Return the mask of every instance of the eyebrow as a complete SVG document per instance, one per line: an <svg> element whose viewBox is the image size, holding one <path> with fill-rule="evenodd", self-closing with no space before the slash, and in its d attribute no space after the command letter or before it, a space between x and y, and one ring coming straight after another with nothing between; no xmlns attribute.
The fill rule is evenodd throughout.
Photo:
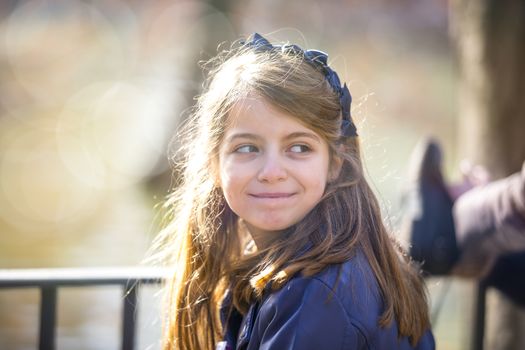
<svg viewBox="0 0 525 350"><path fill-rule="evenodd" d="M285 137L284 140L289 140L297 138L305 137L313 140L320 143L321 141L320 137L315 134L307 132L293 132ZM235 139L242 138L246 139L257 140L261 138L255 134L249 133L237 133L228 137L226 141L229 143L233 142Z"/></svg>
<svg viewBox="0 0 525 350"><path fill-rule="evenodd" d="M256 135L251 133L237 133L228 137L226 141L229 143L233 142L235 139L240 138L247 139L251 139L256 140L261 138Z"/></svg>
<svg viewBox="0 0 525 350"><path fill-rule="evenodd" d="M290 134L285 137L286 140L304 137L309 138L315 141L320 143L321 141L320 137L313 133L307 132L295 132Z"/></svg>

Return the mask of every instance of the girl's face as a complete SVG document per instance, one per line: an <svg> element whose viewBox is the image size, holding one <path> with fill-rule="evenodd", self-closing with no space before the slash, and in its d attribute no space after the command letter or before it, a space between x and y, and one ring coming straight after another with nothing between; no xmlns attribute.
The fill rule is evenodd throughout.
<svg viewBox="0 0 525 350"><path fill-rule="evenodd" d="M318 134L302 124L295 118L273 107L263 99L255 97L245 99L236 105L230 113L231 124L225 132L219 151L219 181L228 205L245 223L259 248L262 242L268 242L275 238L275 234L299 222L320 201L329 177L329 148L327 142Z"/></svg>

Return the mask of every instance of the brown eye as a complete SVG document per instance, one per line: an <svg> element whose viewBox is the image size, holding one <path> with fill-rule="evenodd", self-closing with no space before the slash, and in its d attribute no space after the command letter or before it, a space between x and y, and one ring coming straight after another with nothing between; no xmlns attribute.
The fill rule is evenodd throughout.
<svg viewBox="0 0 525 350"><path fill-rule="evenodd" d="M242 145L236 148L235 147L234 153L249 153L258 152L258 148L256 146L252 145Z"/></svg>
<svg viewBox="0 0 525 350"><path fill-rule="evenodd" d="M311 149L309 146L302 144L297 144L290 147L290 152L295 153L305 153L311 151Z"/></svg>

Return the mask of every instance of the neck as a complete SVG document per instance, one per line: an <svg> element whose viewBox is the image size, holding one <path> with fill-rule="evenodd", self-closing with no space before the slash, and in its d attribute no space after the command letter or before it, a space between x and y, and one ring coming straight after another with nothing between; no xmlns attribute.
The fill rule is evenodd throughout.
<svg viewBox="0 0 525 350"><path fill-rule="evenodd" d="M280 236L285 230L273 231L262 230L253 226L248 223L244 222L244 225L254 241L255 245L256 245L258 250L264 250L270 247Z"/></svg>

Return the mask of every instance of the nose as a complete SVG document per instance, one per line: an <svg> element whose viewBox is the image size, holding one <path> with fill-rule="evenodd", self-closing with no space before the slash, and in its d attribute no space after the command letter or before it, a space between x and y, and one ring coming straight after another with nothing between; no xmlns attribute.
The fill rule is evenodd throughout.
<svg viewBox="0 0 525 350"><path fill-rule="evenodd" d="M259 181L271 183L286 180L288 174L283 162L283 159L276 154L267 154L263 157L261 167L257 177Z"/></svg>

